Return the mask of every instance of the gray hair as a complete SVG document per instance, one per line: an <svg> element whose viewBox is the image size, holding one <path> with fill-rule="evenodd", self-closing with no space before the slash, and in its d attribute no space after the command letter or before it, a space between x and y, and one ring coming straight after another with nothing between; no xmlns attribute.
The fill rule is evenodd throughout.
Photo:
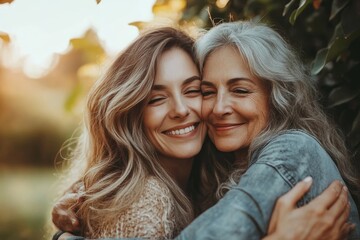
<svg viewBox="0 0 360 240"><path fill-rule="evenodd" d="M283 131L290 129L301 129L316 137L331 156L345 180L349 185L354 194L358 197L357 184L358 179L351 165L349 159L350 158L346 148L341 133L330 121L322 109L318 101L319 96L316 87L316 82L311 77L307 67L301 60L291 46L274 30L264 24L248 21L224 23L214 27L205 34L197 41L195 47L201 71L203 68L207 57L215 50L225 46L231 46L238 50L243 59L247 64L250 71L253 75L269 84L270 88L270 94L269 98L270 106L270 115L268 124L264 130L257 136L251 144L248 157L246 160L248 162L254 151L259 149L263 146L273 137ZM234 183L239 180L241 173L246 169L237 169L230 177L230 183Z"/></svg>

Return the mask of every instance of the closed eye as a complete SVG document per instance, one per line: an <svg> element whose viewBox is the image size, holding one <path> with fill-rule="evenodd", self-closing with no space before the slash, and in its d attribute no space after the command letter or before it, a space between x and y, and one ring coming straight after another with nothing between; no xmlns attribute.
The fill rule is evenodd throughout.
<svg viewBox="0 0 360 240"><path fill-rule="evenodd" d="M154 98L149 100L148 104L150 105L160 102L160 101L166 99L163 97L157 97L159 98Z"/></svg>
<svg viewBox="0 0 360 240"><path fill-rule="evenodd" d="M215 91L210 91L208 90L204 91L205 90L201 91L201 92L204 97L213 95L214 93L215 95Z"/></svg>
<svg viewBox="0 0 360 240"><path fill-rule="evenodd" d="M246 89L242 88L237 88L233 90L234 93L239 94L246 94L250 93L250 91Z"/></svg>
<svg viewBox="0 0 360 240"><path fill-rule="evenodd" d="M200 89L192 89L187 91L184 93L187 95L193 96L197 96L200 95L201 91Z"/></svg>

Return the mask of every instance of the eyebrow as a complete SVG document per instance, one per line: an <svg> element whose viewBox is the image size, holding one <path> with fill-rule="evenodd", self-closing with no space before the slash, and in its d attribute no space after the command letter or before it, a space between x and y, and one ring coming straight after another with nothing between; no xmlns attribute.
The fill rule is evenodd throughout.
<svg viewBox="0 0 360 240"><path fill-rule="evenodd" d="M254 82L250 79L248 78L244 78L242 77L240 78L234 78L227 80L226 86L227 85L231 85L239 81L245 81L253 83ZM214 85L213 83L205 80L202 80L201 85L203 85L213 87Z"/></svg>
<svg viewBox="0 0 360 240"><path fill-rule="evenodd" d="M198 76L193 76L191 77L190 77L184 80L184 82L182 83L182 87L183 86L195 81L201 81L201 78ZM158 85L153 85L152 90L163 90L167 88L165 85L156 84Z"/></svg>

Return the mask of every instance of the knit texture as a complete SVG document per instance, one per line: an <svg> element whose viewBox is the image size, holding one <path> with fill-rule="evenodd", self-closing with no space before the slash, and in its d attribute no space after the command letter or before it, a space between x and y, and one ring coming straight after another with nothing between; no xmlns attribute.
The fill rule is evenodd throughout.
<svg viewBox="0 0 360 240"><path fill-rule="evenodd" d="M117 221L106 225L106 227L98 234L87 236L89 238L131 238L160 239L170 239L176 236L180 231L178 222L175 213L175 204L170 192L166 185L156 178L154 177L149 177L139 200L133 203L127 210L120 213Z"/></svg>

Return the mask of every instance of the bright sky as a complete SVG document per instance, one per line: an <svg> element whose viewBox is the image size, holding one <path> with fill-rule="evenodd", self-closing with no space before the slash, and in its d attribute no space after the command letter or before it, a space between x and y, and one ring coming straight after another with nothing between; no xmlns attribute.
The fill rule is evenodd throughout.
<svg viewBox="0 0 360 240"><path fill-rule="evenodd" d="M12 47L15 55L7 56L7 64L11 65L25 58L25 71L31 76L37 76L51 65L52 57L53 53L61 53L67 50L69 39L82 36L86 30L92 27L96 30L99 37L103 42L105 48L110 53L119 51L138 35L138 30L133 26L129 26L128 23L136 21L148 21L153 18L152 9L155 0L102 0L100 4L96 4L96 0L15 0L10 4L0 4L0 30L10 35Z"/></svg>

